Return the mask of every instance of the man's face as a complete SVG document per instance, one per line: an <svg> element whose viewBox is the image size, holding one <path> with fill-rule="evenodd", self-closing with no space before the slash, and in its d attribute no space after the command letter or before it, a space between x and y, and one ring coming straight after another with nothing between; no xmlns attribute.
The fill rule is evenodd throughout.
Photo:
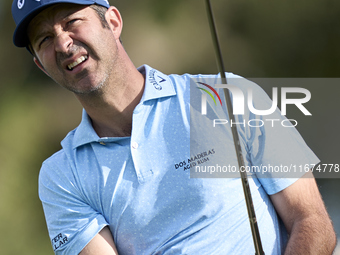
<svg viewBox="0 0 340 255"><path fill-rule="evenodd" d="M38 66L60 85L78 94L86 94L98 90L108 82L113 74L112 70L116 61L117 55L117 51L116 34L109 28L104 28L97 14L91 7L71 4L59 4L48 8L37 15L30 23L28 29L28 33L31 44L36 56L36 62Z"/></svg>

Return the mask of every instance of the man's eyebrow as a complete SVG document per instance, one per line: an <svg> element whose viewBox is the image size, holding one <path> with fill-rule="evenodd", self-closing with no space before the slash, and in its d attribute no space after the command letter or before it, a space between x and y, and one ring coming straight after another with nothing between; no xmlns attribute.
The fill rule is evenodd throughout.
<svg viewBox="0 0 340 255"><path fill-rule="evenodd" d="M40 38L45 34L48 32L43 29L39 29L35 34L34 32L31 40L32 45L35 44L38 40ZM36 24L36 26L37 28L39 24L43 22L39 22L40 23Z"/></svg>
<svg viewBox="0 0 340 255"><path fill-rule="evenodd" d="M78 12L78 10L67 10L69 11L64 11L66 12L60 15L60 20L64 20L68 18L70 16ZM40 38L44 36L44 35L48 33L48 32L43 30L39 30L36 34L36 35L33 36L32 41L33 44ZM45 21L43 20L39 21L38 21L36 25L35 23L35 27L37 27L42 23Z"/></svg>

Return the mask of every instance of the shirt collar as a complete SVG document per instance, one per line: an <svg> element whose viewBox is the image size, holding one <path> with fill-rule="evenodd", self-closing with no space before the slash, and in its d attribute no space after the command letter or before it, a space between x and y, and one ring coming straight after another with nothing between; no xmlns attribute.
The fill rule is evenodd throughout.
<svg viewBox="0 0 340 255"><path fill-rule="evenodd" d="M145 75L145 86L143 95L140 104L142 104L147 101L160 98L172 96L177 95L173 84L168 76L152 68L147 65L144 65L140 67L139 66L138 71ZM82 145L93 142L112 142L116 140L124 139L124 137L110 138L100 138L97 134L93 128L91 119L88 115L83 108L82 121L76 129L74 133L74 138L72 144L73 149Z"/></svg>
<svg viewBox="0 0 340 255"><path fill-rule="evenodd" d="M74 136L72 145L73 149L87 143L96 142L100 139L99 137L93 128L91 119L90 118L86 112L84 108L83 110L82 115L82 120L78 127L76 129L74 133Z"/></svg>
<svg viewBox="0 0 340 255"><path fill-rule="evenodd" d="M155 69L154 69L147 65L140 66L137 70L145 76L145 87L141 102L142 103L149 100L172 96L176 95L176 92L172 83L169 77Z"/></svg>

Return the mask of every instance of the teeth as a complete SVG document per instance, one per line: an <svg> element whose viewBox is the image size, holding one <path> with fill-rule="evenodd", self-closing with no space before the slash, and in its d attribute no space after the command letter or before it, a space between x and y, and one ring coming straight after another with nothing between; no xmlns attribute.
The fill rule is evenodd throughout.
<svg viewBox="0 0 340 255"><path fill-rule="evenodd" d="M86 56L82 56L79 58L74 62L67 66L69 70L71 70L78 65L83 62L89 57Z"/></svg>

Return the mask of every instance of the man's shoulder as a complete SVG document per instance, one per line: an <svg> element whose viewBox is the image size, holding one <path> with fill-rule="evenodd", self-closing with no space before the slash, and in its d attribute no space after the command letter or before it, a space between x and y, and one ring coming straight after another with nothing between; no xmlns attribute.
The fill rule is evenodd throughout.
<svg viewBox="0 0 340 255"><path fill-rule="evenodd" d="M42 169L49 168L53 167L51 168L63 168L63 164L64 166L67 161L67 157L64 148L61 149L53 154L43 161L41 170Z"/></svg>
<svg viewBox="0 0 340 255"><path fill-rule="evenodd" d="M74 134L76 130L75 128L74 130L70 131L62 141L61 144L62 144L62 148L58 151L53 154L43 161L42 166L42 170L46 167L55 167L62 168L68 165L68 157L69 157L67 152L72 150L72 147L74 135Z"/></svg>
<svg viewBox="0 0 340 255"><path fill-rule="evenodd" d="M217 84L221 84L222 82L220 74L195 74L185 73L183 74L172 74L168 75L172 82L177 86L185 85L189 85L191 82L195 83L199 81L199 82L203 82L208 84L212 83ZM232 84L238 87L243 90L243 89L252 88L260 88L257 84L250 80L246 78L231 72L226 72L225 74L227 81L228 84Z"/></svg>

